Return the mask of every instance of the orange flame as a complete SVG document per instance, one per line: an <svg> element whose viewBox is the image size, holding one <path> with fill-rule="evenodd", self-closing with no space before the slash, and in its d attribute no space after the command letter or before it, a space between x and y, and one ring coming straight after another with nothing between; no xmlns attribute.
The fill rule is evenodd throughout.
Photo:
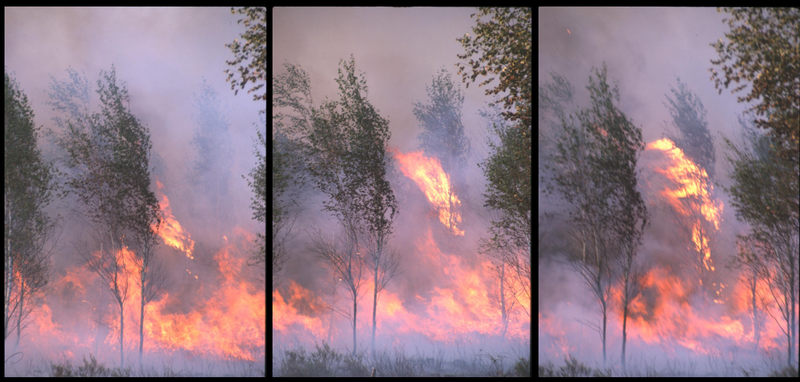
<svg viewBox="0 0 800 382"><path fill-rule="evenodd" d="M674 190L665 187L661 194L666 197L674 207L685 215L689 215L689 213L680 202L680 199L695 198L699 200L701 213L707 221L713 224L715 229L719 229L720 216L723 206L721 202L716 202L711 198L710 193L713 189L713 185L709 182L706 170L699 167L690 159L686 157L681 149L675 146L674 142L667 138L663 138L647 145L646 149L653 149L662 151L668 155L674 164L667 169L657 170L679 185L679 188Z"/></svg>
<svg viewBox="0 0 800 382"><path fill-rule="evenodd" d="M691 216L693 211L699 210L706 221L712 224L715 230L719 230L720 216L723 206L722 202L713 200L711 196L713 185L709 182L706 170L698 166L690 159L686 157L681 149L675 146L674 142L667 138L663 138L647 145L647 149L663 151L671 160L671 165L664 169L656 169L674 183L679 186L675 189L666 187L661 193L675 209L685 216ZM707 232L703 228L699 219L692 226L691 240L694 245L694 250L702 255L701 262L706 271L716 271L712 260Z"/></svg>
<svg viewBox="0 0 800 382"><path fill-rule="evenodd" d="M400 169L405 176L413 180L425 194L430 203L438 210L440 222L450 229L455 235L463 236L465 232L456 226L461 223L461 214L457 210L461 203L458 197L452 190L449 176L442 168L440 161L434 157L427 157L420 151L404 154L398 151L393 151L400 165Z"/></svg>
<svg viewBox="0 0 800 382"><path fill-rule="evenodd" d="M194 259L192 254L194 249L195 242L191 238L191 237L183 228L173 215L171 210L168 197L162 191L163 185L160 181L156 180L157 188L162 195L162 199L159 203L163 215L163 219L160 226L153 225L152 228L163 240L166 244L183 252L190 259Z"/></svg>

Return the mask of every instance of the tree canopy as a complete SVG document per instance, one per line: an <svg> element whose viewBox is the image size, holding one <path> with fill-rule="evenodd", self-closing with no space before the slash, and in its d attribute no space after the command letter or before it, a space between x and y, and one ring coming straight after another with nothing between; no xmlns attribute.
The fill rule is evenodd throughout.
<svg viewBox="0 0 800 382"><path fill-rule="evenodd" d="M775 143L779 145L781 155L794 158L796 164L800 155L800 92L798 81L800 77L800 8L725 8L721 9L728 15L722 20L731 27L724 37L711 44L718 54L718 58L712 60L711 77L720 93L733 82L737 85L731 92L736 93L742 91L750 84L750 90L738 98L739 102L752 102L753 106L749 110L754 111L757 117L755 121L756 126L767 129L778 138Z"/></svg>
<svg viewBox="0 0 800 382"><path fill-rule="evenodd" d="M231 88L237 95L239 90L244 89L250 84L247 93L253 93L253 99L266 101L266 54L267 44L266 24L267 14L266 7L242 7L231 9L231 13L243 15L237 22L244 25L246 29L240 36L242 40L237 39L226 45L234 55L234 59L225 62L230 66L235 67L236 70L226 69L227 79L231 84Z"/></svg>
<svg viewBox="0 0 800 382"><path fill-rule="evenodd" d="M468 88L470 82L474 82L478 76L487 77L478 85L483 86L489 85L497 79L495 85L486 89L486 95L499 95L504 111L503 116L511 122L519 121L523 126L531 124L532 96L531 88L532 36L532 8L491 8L483 7L471 16L477 21L473 29L474 36L467 33L458 40L465 49L465 53L457 55L463 61L457 64L458 72Z"/></svg>

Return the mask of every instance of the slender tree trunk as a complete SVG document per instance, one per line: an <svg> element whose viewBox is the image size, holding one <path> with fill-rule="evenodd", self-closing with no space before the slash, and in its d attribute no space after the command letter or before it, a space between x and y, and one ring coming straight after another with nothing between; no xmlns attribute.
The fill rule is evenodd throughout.
<svg viewBox="0 0 800 382"><path fill-rule="evenodd" d="M119 300L120 310L120 364L122 369L124 366L124 349L123 345L124 327L124 317L123 302Z"/></svg>
<svg viewBox="0 0 800 382"><path fill-rule="evenodd" d="M752 314L755 345L755 350L757 351L759 346L760 338L760 332L759 323L757 315L757 300L756 296L757 288L757 277L754 271L751 281L752 307Z"/></svg>
<svg viewBox="0 0 800 382"><path fill-rule="evenodd" d="M795 324L797 316L795 301L796 301L795 288L797 281L797 275L795 271L795 254L791 254L790 261L790 299L791 311L790 330L791 334L790 339L789 366L792 366L792 361L797 361L793 357L794 353L793 352L795 346L795 342L797 338L796 328Z"/></svg>
<svg viewBox="0 0 800 382"><path fill-rule="evenodd" d="M374 268L374 277L373 300L372 323L372 329L371 348L373 359L375 356L375 346L376 324L376 314L377 302L378 280L378 263L376 260Z"/></svg>
<svg viewBox="0 0 800 382"><path fill-rule="evenodd" d="M25 285L24 279L20 278L19 308L17 312L16 329L17 338L15 343L19 346L21 334L21 326L22 314L24 309L24 305Z"/></svg>
<svg viewBox="0 0 800 382"><path fill-rule="evenodd" d="M143 272L141 275L141 292L140 315L140 322L139 333L140 337L139 342L139 366L141 367L142 362L143 348L143 328L144 316L145 300L145 296L144 283L145 275Z"/></svg>
<svg viewBox="0 0 800 382"><path fill-rule="evenodd" d="M357 327L356 323L357 313L357 296L354 290L353 297L353 350L353 355L357 354L356 353L356 343L357 345L356 338L356 331Z"/></svg>
<svg viewBox="0 0 800 382"><path fill-rule="evenodd" d="M602 333L602 338L603 360L603 365L605 369L607 357L606 346L606 341L607 321L606 302L604 298L601 302L602 304L602 318L603 322Z"/></svg>
<svg viewBox="0 0 800 382"><path fill-rule="evenodd" d="M626 333L627 326L628 306L627 297L623 304L623 316L622 339L622 355L621 362L623 370L625 370L626 356L626 347L627 331Z"/></svg>
<svg viewBox="0 0 800 382"><path fill-rule="evenodd" d="M504 287L504 269L505 261L501 262L500 287L500 298L501 308L502 330L502 336L504 337L507 330L508 322L508 318L506 309Z"/></svg>
<svg viewBox="0 0 800 382"><path fill-rule="evenodd" d="M8 337L9 331L9 324L11 312L10 311L10 294L12 290L13 276L14 272L12 252L11 253L12 246L10 238L6 238L5 269L4 292L5 290L4 299L5 312L4 317L4 339ZM6 208L7 219L10 223L10 213L8 208ZM6 207L8 207L7 196L6 197Z"/></svg>

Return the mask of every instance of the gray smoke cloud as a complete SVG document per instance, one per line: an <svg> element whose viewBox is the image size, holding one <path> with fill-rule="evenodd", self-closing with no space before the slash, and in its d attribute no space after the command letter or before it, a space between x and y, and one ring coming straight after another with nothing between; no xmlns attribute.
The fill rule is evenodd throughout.
<svg viewBox="0 0 800 382"><path fill-rule="evenodd" d="M539 86L551 80L550 73L555 72L565 76L575 88L574 106L586 107L589 102L587 87L591 67L599 68L605 62L608 68L608 79L618 85L620 94L619 107L642 129L644 141L648 143L676 132L664 98L679 78L705 104L708 126L715 144L716 160L713 197L724 204L720 228L711 239L711 251L717 274L729 287L735 283L738 272L726 266L735 252L735 235L745 231L745 226L736 220L735 213L722 186L728 186L730 167L725 157L723 136L740 143L741 128L737 119L749 105L739 103L727 88L719 94L710 78L711 59L718 58L710 44L723 37L729 26L722 21L724 15L711 8L575 8L539 7L538 30ZM599 304L573 269L564 262L568 225L563 219L542 218L544 213L559 213L565 206L562 200L545 194L540 187L539 197L540 215L539 306L539 364L549 361L561 364L568 352L594 367L603 364L599 333L584 322L600 323ZM659 156L646 152L639 158L640 186L651 213L650 226L646 230L639 256L646 266L672 267L679 276L689 267L680 257L686 250L688 244L680 240L671 214L657 203L663 180L653 169L666 165ZM742 350L721 340L715 356L700 356L674 343L675 339L661 338L662 344L646 344L628 339L628 362L638 370L661 370L665 373L725 373L721 359L763 367L755 353ZM619 366L621 341L621 317L612 315L609 319L609 366ZM697 305L696 309L706 318L718 320L726 313L712 307ZM540 126L547 139L553 139L554 129ZM563 336L553 336L561 331Z"/></svg>
<svg viewBox="0 0 800 382"><path fill-rule="evenodd" d="M482 205L486 179L477 164L487 158L489 130L487 121L478 114L494 99L484 94L485 89L474 83L466 89L455 66L464 49L456 39L473 31L475 8L279 8L273 11L273 76L284 72L283 63L299 64L309 74L314 105L319 106L325 99L338 100L337 75L340 61L354 56L357 70L364 73L368 88L368 99L389 122L391 133L390 147L405 153L419 150L417 137L422 130L413 112L414 102L429 103L426 88L439 70L444 67L464 93L462 120L471 151L461 175L463 186L456 192L461 201L462 224L458 227L466 231L465 236L455 238L444 229L430 203L416 184L397 170L389 175L399 208L389 245L401 256L401 274L387 286L387 291L398 296L407 311L427 317L426 306L421 300L429 300L435 289L453 287L440 266L432 267L425 246L428 228L443 255L456 255L465 266L478 268L485 259L478 252L478 239L487 237L489 221L492 216ZM324 196L310 191L310 196L302 198L303 209L295 224L290 257L282 272L283 284L277 288L283 296L287 296L289 279L330 302L335 285L330 282L331 272L307 250L308 234L318 227L329 237L339 233L338 223L321 207ZM396 346L404 346L410 356L416 348L426 354L438 346L406 329L396 335L382 329L379 316L378 337L380 349L390 350ZM359 324L359 343L369 344L373 292L369 289L364 292L369 302L358 307L359 320L369 315L370 325ZM351 331L344 318L334 339L341 348L352 347ZM295 345L290 334L283 343L272 343L276 354ZM348 310L345 288L337 288L338 308ZM465 345L466 353L479 350L480 344ZM464 340L454 333L452 341ZM508 343L499 343L500 348L508 349ZM322 316L327 328L328 316ZM528 353L526 341L522 353ZM300 341L301 346L311 343Z"/></svg>
<svg viewBox="0 0 800 382"><path fill-rule="evenodd" d="M198 289L183 268L190 269L211 284L219 275L215 255L225 243L223 235L237 244L235 257L250 256L237 227L249 233L265 232L265 225L252 219L250 200L253 195L244 178L256 164L256 130L266 131L265 117L258 112L267 108L264 101L255 101L244 91L234 94L224 72L234 54L224 45L239 37L244 28L228 7L204 8L151 7L117 8L6 7L4 11L5 71L13 76L28 97L35 114L35 122L45 130L59 130L52 118L56 115L47 103L51 77L59 81L68 80L66 68L73 68L87 79L93 104L97 106L96 84L99 72L115 66L118 80L125 83L129 92L131 112L150 130L152 146L151 157L151 176L163 183L173 214L196 243L193 262L163 243L157 249L157 255L170 270L170 313L187 313L208 298L211 288ZM196 99L202 94L204 82L216 96L215 107L227 123L227 129L207 132L210 141L226 145L225 169L215 168L215 175L225 174L224 180L214 188L193 184L189 175L196 160L210 154L198 151L191 141L200 124ZM74 198L56 201L50 210L62 216L53 258L53 283L68 269L81 263L74 241L85 236L86 220ZM50 302L54 321L63 324L62 330L87 333L86 323L73 325L72 311L80 313L81 301L63 300L58 303ZM247 268L240 276L258 287L264 285L264 271ZM108 290L90 291L90 300L102 305L110 300ZM118 366L119 353L102 352L96 355L110 366ZM228 215L223 220L208 203L218 200ZM51 143L44 136L40 143L46 155L53 155ZM49 296L76 298L71 292L51 291ZM210 365L207 372L218 373ZM22 367L18 373L32 372Z"/></svg>

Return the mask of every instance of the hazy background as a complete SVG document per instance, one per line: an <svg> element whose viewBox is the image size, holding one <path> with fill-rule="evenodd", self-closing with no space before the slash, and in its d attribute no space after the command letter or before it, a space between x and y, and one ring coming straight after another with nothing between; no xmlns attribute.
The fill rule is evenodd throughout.
<svg viewBox="0 0 800 382"><path fill-rule="evenodd" d="M547 7L538 9L538 60L539 86L551 80L550 73L557 72L567 77L574 89L574 105L587 108L589 97L586 89L591 68L607 64L609 81L618 85L620 96L618 106L642 131L645 144L661 138L667 133L676 134L665 97L676 84L678 76L702 102L707 113L706 118L715 147L715 172L713 197L724 203L720 229L711 240L712 258L721 277L736 277L737 272L724 266L735 252L735 234L742 233L743 225L737 222L728 198L721 186L728 186L730 168L725 157L724 136L739 142L741 128L737 119L747 107L726 89L719 95L710 78L711 59L718 58L710 44L723 37L729 28L722 20L724 15L711 8L573 8ZM578 321L601 322L598 304L576 272L558 259L563 255L563 242L568 225L560 218L543 218L545 212L560 214L565 206L558 199L547 196L539 187L539 226L540 243L538 293L538 310L558 318L558 324L566 328L570 351L589 364L597 365L600 359L600 335ZM672 222L652 207L650 225L644 235L640 255L648 266L679 261L675 258L685 245L682 241L663 241L676 231ZM629 340L629 362L640 365L644 362L663 361L665 350L656 346L644 347ZM654 177L653 166L664 166L654 154L646 152L639 158L640 188L647 194L655 191L647 180ZM553 344L539 340L540 365L549 360L562 364L564 344ZM609 316L609 363L618 363L621 331L617 322ZM706 318L718 317L719 312L708 311ZM551 141L553 132L540 129L540 140L543 130ZM669 353L670 357L680 358L682 349L677 354ZM702 370L715 366L700 364ZM690 358L697 355L687 351Z"/></svg>
<svg viewBox="0 0 800 382"><path fill-rule="evenodd" d="M487 157L488 122L478 114L492 99L484 95L485 88L472 84L466 89L455 65L464 49L456 39L471 31L476 22L470 15L478 10L471 8L323 8L277 8L273 9L272 20L273 75L284 73L284 63L299 64L310 76L313 104L318 107L325 99L338 100L337 76L340 61L354 56L357 70L364 73L368 89L368 100L389 123L391 134L389 146L405 153L419 150L417 136L422 131L412 110L415 102L429 103L426 88L440 69L445 68L452 76L453 81L464 93L462 120L471 149L462 174L463 184L455 190L461 202L463 237L454 237L443 229L430 204L416 184L396 170L388 175L398 203L398 213L393 224L394 231L389 244L401 257L401 274L388 285L386 291L399 296L405 308L421 317L429 317L422 300L429 301L437 288L450 289L457 281L446 275L448 267L430 266L428 254L443 261L453 254L471 269L476 269L483 260L477 250L478 239L486 237L490 216L482 203L486 180L477 164ZM338 293L339 309L348 309L345 289L330 285L331 272L307 250L308 236L318 228L330 238L339 233L339 225L322 207L323 197L309 185L308 194L301 198L301 211L292 231L293 237L287 245L291 254L282 272L282 283L277 289L285 296L289 291L288 286L290 280L331 301L330 293ZM430 343L401 326L398 332L384 331L381 325L387 325L387 320L378 316L378 346L405 346L408 353L427 351ZM359 321L359 343L369 344L369 319L372 310L371 291L365 291L368 302L358 307ZM352 347L351 331L346 320L340 320L338 347ZM441 254L426 244L429 229ZM479 351L479 343L473 348L464 344L460 350ZM282 350L274 340L272 349L278 355ZM452 334L453 341L464 341L458 334ZM523 348L527 350L529 343L526 338Z"/></svg>
<svg viewBox="0 0 800 382"><path fill-rule="evenodd" d="M256 125L259 121L258 111L265 109L265 103L254 101L244 90L236 96L225 79L226 60L232 59L232 54L225 44L238 37L244 27L236 22L238 15L231 14L229 7L205 8L145 7L137 8L104 8L14 7L5 9L5 71L13 75L30 101L37 125L54 129L53 112L47 103L51 76L61 81L67 79L66 68L72 67L88 79L91 95L96 102L96 83L99 72L115 65L118 78L128 86L131 111L151 130L152 154L151 165L159 165L166 175L162 180L177 218L185 224L180 212L188 213L193 210L191 202L181 196L188 168L199 153L190 143L197 126L197 110L193 105L204 79L216 93L220 110L228 122L228 134L234 155L231 159L230 196L240 222L252 231L261 226L248 217L250 192L245 180L238 176L248 172L255 164L254 145Z"/></svg>
<svg viewBox="0 0 800 382"><path fill-rule="evenodd" d="M576 102L581 103L588 101L587 85L591 68L607 63L609 80L617 82L620 90L620 106L643 131L643 139L648 142L661 138L667 121L671 124L672 120L667 108L665 96L675 84L678 77L698 96L705 106L708 124L717 148L717 164L721 162L719 132L731 137L738 134L737 116L745 109L727 89L719 95L710 78L710 60L717 57L710 44L722 37L729 27L721 21L724 15L711 8L596 8L592 7L574 8L543 7L539 9L538 28L539 83L550 80L550 73L554 71L566 76L575 88Z"/></svg>
<svg viewBox="0 0 800 382"><path fill-rule="evenodd" d="M464 92L463 123L474 149L485 156L485 124L477 114L490 100L476 83L465 89L455 66L463 49L456 39L471 31L474 21L469 15L477 10L473 8L390 8L386 7L364 8L291 8L275 7L273 14L273 74L282 72L284 62L300 64L310 75L312 96L316 105L326 98L335 99L338 91L336 81L339 61L354 56L357 69L365 73L370 101L389 122L392 134L390 144L404 151L416 149L416 136L421 131L412 112L414 102L427 102L426 86L430 85L433 75L441 68L447 69Z"/></svg>
<svg viewBox="0 0 800 382"><path fill-rule="evenodd" d="M101 70L110 71L112 63L116 69L117 80L124 83L129 91L131 112L149 129L151 136L151 188L161 202L162 196L156 190L155 179L162 181L173 215L196 243L192 262L159 240L156 257L164 261L169 273L170 312L185 313L199 308L218 285L219 272L214 256L226 242L223 236L240 245L232 256L243 258L250 256L246 235L265 231L264 224L253 220L249 199L254 195L243 178L256 164L256 130L265 131L265 101L255 101L243 90L236 96L225 79L226 60L234 58L227 46L245 30L228 7L205 8L148 7L113 8L4 7L4 70L16 79L35 113L35 123L45 130L59 130L52 118L56 115L47 103L52 77L61 82L68 79L66 70L69 66L88 79L91 105L98 106L97 81ZM211 178L223 183L212 190L191 181L189 174L196 160L208 154L201 152L190 142L200 125L201 111L196 105L204 81L217 96L213 106L227 123L227 128L208 132L210 140L230 153L217 163ZM75 242L86 237L84 207L70 197L55 200L48 211L61 216L52 242L53 246L51 286L69 269L82 264ZM61 290L46 290L47 302L53 309L53 320L65 331L81 334L84 323L72 326L70 319L77 316L55 305ZM239 276L258 288L265 283L263 268L246 267ZM107 289L88 290L91 302L100 305L111 297ZM48 138L40 136L40 146L48 160L54 155ZM110 366L118 364L118 353L108 351L99 353ZM215 199L228 215L224 220L210 205ZM86 309L85 305L65 299L65 309ZM199 281L186 274L188 270L200 276Z"/></svg>

